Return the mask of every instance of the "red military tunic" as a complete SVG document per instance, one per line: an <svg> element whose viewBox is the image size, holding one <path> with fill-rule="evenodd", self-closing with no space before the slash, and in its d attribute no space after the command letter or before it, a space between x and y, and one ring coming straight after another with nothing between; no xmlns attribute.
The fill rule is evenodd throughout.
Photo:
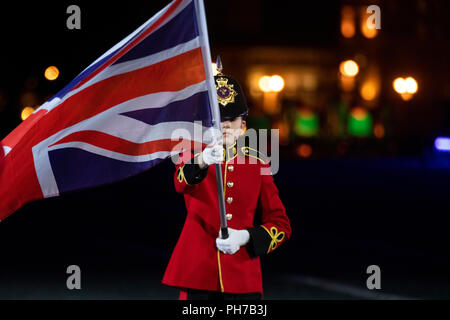
<svg viewBox="0 0 450 320"><path fill-rule="evenodd" d="M259 256L273 251L291 235L290 223L278 194L278 190L271 175L261 175L261 169L270 170L270 165L260 157L258 151L248 147L237 148L237 142L225 150L225 158L221 165L224 184L225 204L228 227L235 229L247 229L250 234L250 241L233 255L225 254L218 250L215 241L220 231L220 223L216 176L214 166L201 170L198 165L181 163L177 164L174 180L176 191L184 194L187 211L186 221L164 275L162 283L175 287L236 293L262 292L262 277ZM253 221L258 204L261 208L262 225L254 227Z"/></svg>

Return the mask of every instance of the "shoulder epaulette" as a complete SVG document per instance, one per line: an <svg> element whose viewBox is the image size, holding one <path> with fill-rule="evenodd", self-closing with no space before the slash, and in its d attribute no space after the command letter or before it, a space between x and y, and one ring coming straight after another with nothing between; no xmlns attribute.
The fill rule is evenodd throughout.
<svg viewBox="0 0 450 320"><path fill-rule="evenodd" d="M268 162L268 158L265 154L260 151L250 147L246 146L240 148L241 152L246 156L258 159L262 164L267 164Z"/></svg>

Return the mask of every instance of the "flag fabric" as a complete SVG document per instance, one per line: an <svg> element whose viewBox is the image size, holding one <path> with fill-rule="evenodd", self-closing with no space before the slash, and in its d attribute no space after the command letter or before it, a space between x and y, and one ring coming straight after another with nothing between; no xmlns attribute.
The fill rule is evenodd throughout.
<svg viewBox="0 0 450 320"><path fill-rule="evenodd" d="M169 4L135 31L95 61L50 100L43 104L0 143L3 154L0 158L0 221L28 202L58 195L64 192L92 187L121 180L149 169L169 157L186 150L186 143L180 148L180 141L173 140L173 131L182 129L190 134L190 142L202 143L202 134L198 135L193 131L198 130L202 133L213 126L214 102L210 103L213 81L204 13L203 2L199 10L199 1L177 0Z"/></svg>

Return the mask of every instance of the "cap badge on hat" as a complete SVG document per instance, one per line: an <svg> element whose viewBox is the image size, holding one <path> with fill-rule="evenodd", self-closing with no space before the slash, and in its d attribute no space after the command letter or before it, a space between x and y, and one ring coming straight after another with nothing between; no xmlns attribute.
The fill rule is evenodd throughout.
<svg viewBox="0 0 450 320"><path fill-rule="evenodd" d="M238 93L233 89L234 85L232 84L228 84L228 79L223 77L219 77L221 78L216 79L217 87L216 85L217 95L219 103L225 106L229 103L234 103L235 101L235 97Z"/></svg>

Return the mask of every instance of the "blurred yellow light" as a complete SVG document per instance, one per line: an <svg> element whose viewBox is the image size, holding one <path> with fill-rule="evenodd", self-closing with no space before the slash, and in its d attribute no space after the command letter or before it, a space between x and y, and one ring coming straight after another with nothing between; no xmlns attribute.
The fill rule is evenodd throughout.
<svg viewBox="0 0 450 320"><path fill-rule="evenodd" d="M359 67L357 63L354 61L352 60L349 60L341 62L339 69L340 69L341 74L345 75L343 76L353 77L357 75L359 71Z"/></svg>
<svg viewBox="0 0 450 320"><path fill-rule="evenodd" d="M49 66L45 71L44 75L46 79L52 81L57 79L59 75L59 71L57 67L53 66Z"/></svg>
<svg viewBox="0 0 450 320"><path fill-rule="evenodd" d="M406 91L407 93L414 94L416 93L418 89L418 85L415 79L411 77L409 77L405 79L405 83Z"/></svg>
<svg viewBox="0 0 450 320"><path fill-rule="evenodd" d="M377 97L378 93L378 89L377 85L374 82L370 81L366 81L362 86L360 92L361 95L364 100L369 101L373 100Z"/></svg>
<svg viewBox="0 0 450 320"><path fill-rule="evenodd" d="M393 83L393 87L396 92L400 94L402 94L406 92L406 86L405 79L399 77L395 79Z"/></svg>
<svg viewBox="0 0 450 320"><path fill-rule="evenodd" d="M307 158L311 156L312 152L312 147L308 144L302 144L297 147L297 153L300 157L305 158Z"/></svg>
<svg viewBox="0 0 450 320"><path fill-rule="evenodd" d="M264 92L270 92L271 90L270 83L271 77L267 76L264 76L259 79L259 88Z"/></svg>
<svg viewBox="0 0 450 320"><path fill-rule="evenodd" d="M269 84L270 89L274 92L278 92L282 91L285 85L284 79L281 76L277 75L272 75L274 76L270 77Z"/></svg>
<svg viewBox="0 0 450 320"><path fill-rule="evenodd" d="M35 110L34 108L28 106L24 108L21 113L21 118L22 120L26 120Z"/></svg>

